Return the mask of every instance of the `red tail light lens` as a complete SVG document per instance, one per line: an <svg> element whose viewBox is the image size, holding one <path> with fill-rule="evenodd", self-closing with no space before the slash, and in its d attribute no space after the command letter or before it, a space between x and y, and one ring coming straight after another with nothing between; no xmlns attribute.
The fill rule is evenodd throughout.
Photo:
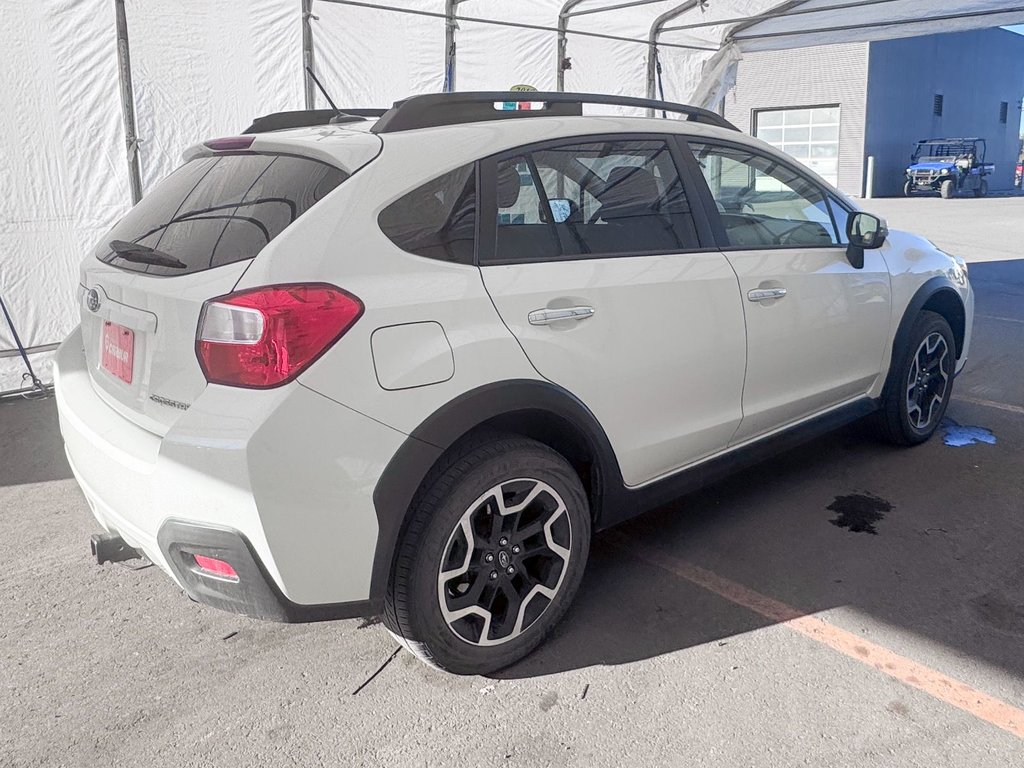
<svg viewBox="0 0 1024 768"><path fill-rule="evenodd" d="M205 377L211 383L250 388L268 388L278 386L294 379L351 328L363 312L363 304L358 298L339 288L326 284L290 284L246 290L206 302L201 315L197 343L197 355Z"/></svg>
<svg viewBox="0 0 1024 768"><path fill-rule="evenodd" d="M194 554L193 557L195 562L199 569L207 573L226 579L238 581L239 579L237 573L231 565L225 561L218 559L202 555Z"/></svg>

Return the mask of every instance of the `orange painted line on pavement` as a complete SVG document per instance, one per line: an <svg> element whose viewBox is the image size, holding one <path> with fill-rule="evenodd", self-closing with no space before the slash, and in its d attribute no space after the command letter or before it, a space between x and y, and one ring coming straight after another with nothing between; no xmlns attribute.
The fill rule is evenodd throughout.
<svg viewBox="0 0 1024 768"><path fill-rule="evenodd" d="M749 610L773 622L779 623L811 639L995 726L1024 740L1024 711L857 635L698 566L675 558L655 548L640 545L615 531L604 535L619 548L643 561L675 575Z"/></svg>

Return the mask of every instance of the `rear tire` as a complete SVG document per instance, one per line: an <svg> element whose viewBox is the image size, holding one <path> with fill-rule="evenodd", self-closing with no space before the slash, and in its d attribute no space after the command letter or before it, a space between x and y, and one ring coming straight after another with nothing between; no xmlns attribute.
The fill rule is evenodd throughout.
<svg viewBox="0 0 1024 768"><path fill-rule="evenodd" d="M941 182L940 187L940 196L944 199L949 199L955 196L955 183L952 179L948 179Z"/></svg>
<svg viewBox="0 0 1024 768"><path fill-rule="evenodd" d="M982 179L979 184L979 185L974 191L974 196L979 198L987 196L988 190L987 180Z"/></svg>
<svg viewBox="0 0 1024 768"><path fill-rule="evenodd" d="M566 612L581 582L589 550L591 521L587 497L577 474L563 457L538 441L511 435L492 435L475 440L443 457L412 504L410 521L400 543L385 604L384 623L399 643L426 664L457 674L487 674L514 663L535 649Z"/></svg>
<svg viewBox="0 0 1024 768"><path fill-rule="evenodd" d="M942 316L930 311L922 311L914 321L906 348L890 374L880 411L877 415L878 430L882 438L899 446L912 446L925 442L932 436L942 420L951 397L956 363L954 338L948 322Z"/></svg>

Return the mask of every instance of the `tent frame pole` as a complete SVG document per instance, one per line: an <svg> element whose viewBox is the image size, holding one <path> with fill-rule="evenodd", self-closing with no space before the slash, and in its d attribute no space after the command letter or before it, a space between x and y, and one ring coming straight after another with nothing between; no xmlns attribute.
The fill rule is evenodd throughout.
<svg viewBox="0 0 1024 768"><path fill-rule="evenodd" d="M142 197L142 188L139 155L139 141L136 123L128 32L124 0L114 0L116 25L118 66L120 91L130 187L133 205L138 203Z"/></svg>
<svg viewBox="0 0 1024 768"><path fill-rule="evenodd" d="M648 99L656 99L657 95L658 46L661 33L667 23L671 21L690 10L703 4L703 0L689 0L672 8L658 16L652 24L648 37L648 46L646 66L646 85L645 94ZM650 108L646 111L648 117L654 117L655 110Z"/></svg>
<svg viewBox="0 0 1024 768"><path fill-rule="evenodd" d="M315 64L311 21L316 18L312 12L312 6L313 0L301 0L301 7L303 81L304 85L304 101L305 109L310 110L315 109L316 90L310 72L315 70Z"/></svg>

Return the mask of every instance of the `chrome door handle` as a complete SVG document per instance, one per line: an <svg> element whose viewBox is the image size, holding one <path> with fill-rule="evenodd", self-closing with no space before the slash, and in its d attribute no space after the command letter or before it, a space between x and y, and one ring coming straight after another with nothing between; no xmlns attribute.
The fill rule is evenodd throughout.
<svg viewBox="0 0 1024 768"><path fill-rule="evenodd" d="M782 298L787 295L787 289L781 288L759 288L748 291L747 296L748 300L755 302Z"/></svg>
<svg viewBox="0 0 1024 768"><path fill-rule="evenodd" d="M564 320L572 320L579 321L585 319L594 315L595 309L589 306L577 306L573 307L560 309L540 309L532 311L528 314L529 323L533 325L547 325Z"/></svg>

